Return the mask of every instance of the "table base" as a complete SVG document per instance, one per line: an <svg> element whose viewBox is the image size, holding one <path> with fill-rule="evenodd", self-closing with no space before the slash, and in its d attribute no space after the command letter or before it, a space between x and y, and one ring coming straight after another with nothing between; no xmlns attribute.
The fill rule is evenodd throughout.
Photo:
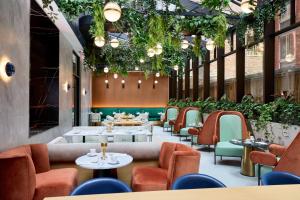
<svg viewBox="0 0 300 200"><path fill-rule="evenodd" d="M241 174L245 176L247 176L254 177L255 175L255 168L254 164L251 160L250 158L250 154L253 150L253 147L245 146L244 147L244 153L242 158L241 169Z"/></svg>
<svg viewBox="0 0 300 200"><path fill-rule="evenodd" d="M117 179L118 178L117 173L117 169L107 169L103 170L93 170L93 178L99 178L104 177L113 178Z"/></svg>

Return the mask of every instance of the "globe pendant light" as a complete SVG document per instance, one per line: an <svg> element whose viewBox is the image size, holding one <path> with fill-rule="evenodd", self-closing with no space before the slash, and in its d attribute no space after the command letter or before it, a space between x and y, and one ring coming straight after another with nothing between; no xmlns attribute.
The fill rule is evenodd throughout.
<svg viewBox="0 0 300 200"><path fill-rule="evenodd" d="M115 22L119 20L121 16L121 9L120 7L117 3L113 2L108 2L104 7L104 16L107 20L111 22Z"/></svg>
<svg viewBox="0 0 300 200"><path fill-rule="evenodd" d="M119 45L119 40L114 38L114 40L113 38L110 42L110 44L113 48L117 48Z"/></svg>
<svg viewBox="0 0 300 200"><path fill-rule="evenodd" d="M105 67L104 69L104 73L108 73L109 71L108 67Z"/></svg>
<svg viewBox="0 0 300 200"><path fill-rule="evenodd" d="M141 58L139 61L140 63L144 63L145 61L145 60Z"/></svg>
<svg viewBox="0 0 300 200"><path fill-rule="evenodd" d="M147 54L149 57L153 57L155 54L155 50L153 48L149 48L147 52Z"/></svg>
<svg viewBox="0 0 300 200"><path fill-rule="evenodd" d="M182 50L183 49L187 49L189 46L189 42L186 40L182 40L181 45Z"/></svg>
<svg viewBox="0 0 300 200"><path fill-rule="evenodd" d="M97 47L103 47L105 45L105 41L104 37L100 36L100 37L97 36L96 38L95 36L94 43Z"/></svg>
<svg viewBox="0 0 300 200"><path fill-rule="evenodd" d="M160 55L162 53L163 49L160 43L158 43L155 48L154 51L155 49L155 55Z"/></svg>
<svg viewBox="0 0 300 200"><path fill-rule="evenodd" d="M116 73L113 75L114 79L117 79L118 78L118 74Z"/></svg>
<svg viewBox="0 0 300 200"><path fill-rule="evenodd" d="M176 65L172 68L174 68L174 70L178 71L179 68L178 65Z"/></svg>
<svg viewBox="0 0 300 200"><path fill-rule="evenodd" d="M155 75L156 77L160 77L160 73L158 71Z"/></svg>
<svg viewBox="0 0 300 200"><path fill-rule="evenodd" d="M293 54L290 53L286 55L285 60L287 62L291 62L295 60L293 59L295 59Z"/></svg>
<svg viewBox="0 0 300 200"><path fill-rule="evenodd" d="M139 67L135 67L135 71L138 71L139 69Z"/></svg>
<svg viewBox="0 0 300 200"><path fill-rule="evenodd" d="M257 4L257 0L252 0L252 2L251 4L251 0L242 0L241 4L241 8L244 13L250 13L254 11Z"/></svg>
<svg viewBox="0 0 300 200"><path fill-rule="evenodd" d="M213 41L210 39L209 39L206 44L206 49L210 51L214 50L215 46L214 41Z"/></svg>

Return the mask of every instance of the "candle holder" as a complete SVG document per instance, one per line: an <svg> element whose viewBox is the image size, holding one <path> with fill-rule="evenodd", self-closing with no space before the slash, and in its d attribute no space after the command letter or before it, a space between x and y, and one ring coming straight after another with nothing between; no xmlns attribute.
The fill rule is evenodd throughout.
<svg viewBox="0 0 300 200"><path fill-rule="evenodd" d="M101 159L104 160L106 159L106 155L107 143L101 143L101 149L102 155Z"/></svg>

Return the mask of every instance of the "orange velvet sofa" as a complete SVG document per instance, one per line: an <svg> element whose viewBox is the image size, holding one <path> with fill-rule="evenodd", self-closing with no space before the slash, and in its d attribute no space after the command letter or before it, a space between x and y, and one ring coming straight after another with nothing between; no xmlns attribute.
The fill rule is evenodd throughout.
<svg viewBox="0 0 300 200"><path fill-rule="evenodd" d="M132 173L132 183L131 181L132 190L136 192L141 191L149 191L166 190L170 188L175 180L179 177L186 174L199 172L200 158L200 152L197 151L183 144L164 142L161 148L159 158L159 167L149 167L137 166L133 168Z"/></svg>
<svg viewBox="0 0 300 200"><path fill-rule="evenodd" d="M78 174L77 170L72 168L56 169L51 170L49 160L47 145L45 144L33 144L31 145L26 145L5 151L0 153L0 199L7 200L41 200L46 197L63 196L69 195L72 190L77 186L78 180Z"/></svg>
<svg viewBox="0 0 300 200"><path fill-rule="evenodd" d="M269 152L254 151L250 153L250 158L253 163L258 164L258 182L260 185L260 169L262 165L266 166L270 166L273 167L273 171L283 171L291 173L300 176L300 131L298 134L292 142L287 148L276 144L271 144L269 147ZM281 157L278 160L277 157Z"/></svg>
<svg viewBox="0 0 300 200"><path fill-rule="evenodd" d="M190 128L188 131L189 134L197 136L197 144L204 145L208 145L210 148L210 145L214 145L219 141L217 141L218 139L216 131L216 126L218 114L222 111L215 111L210 114L204 123L202 128L198 129L199 128Z"/></svg>

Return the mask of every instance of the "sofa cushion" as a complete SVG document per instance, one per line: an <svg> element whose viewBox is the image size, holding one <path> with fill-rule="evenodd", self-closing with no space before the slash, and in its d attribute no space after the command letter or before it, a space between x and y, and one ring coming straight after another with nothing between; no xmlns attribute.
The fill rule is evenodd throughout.
<svg viewBox="0 0 300 200"><path fill-rule="evenodd" d="M66 196L70 194L75 187L77 186L78 182L78 174L77 169L71 168L66 168L62 169L57 169L51 170L47 172L37 174L36 177L36 189L34 197L34 200L41 200L46 197L62 196Z"/></svg>
<svg viewBox="0 0 300 200"><path fill-rule="evenodd" d="M217 143L215 152L217 156L223 156L242 157L243 153L243 146L235 145L231 143L226 141L227 142L221 142Z"/></svg>
<svg viewBox="0 0 300 200"><path fill-rule="evenodd" d="M180 129L180 135L183 136L191 136L188 132L188 130L192 127L187 127Z"/></svg>
<svg viewBox="0 0 300 200"><path fill-rule="evenodd" d="M167 190L167 184L168 186L167 179L167 170L159 168L153 167L134 167L132 173L132 190L136 192L141 191L152 191L163 190Z"/></svg>

